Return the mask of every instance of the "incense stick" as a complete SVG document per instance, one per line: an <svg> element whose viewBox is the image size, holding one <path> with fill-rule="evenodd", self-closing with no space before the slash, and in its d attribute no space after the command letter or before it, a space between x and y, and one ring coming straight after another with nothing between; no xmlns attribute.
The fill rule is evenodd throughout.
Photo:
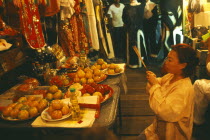
<svg viewBox="0 0 210 140"><path fill-rule="evenodd" d="M133 46L133 48L138 57L142 63L145 69L148 71L148 70L141 56L137 47L135 46Z"/></svg>

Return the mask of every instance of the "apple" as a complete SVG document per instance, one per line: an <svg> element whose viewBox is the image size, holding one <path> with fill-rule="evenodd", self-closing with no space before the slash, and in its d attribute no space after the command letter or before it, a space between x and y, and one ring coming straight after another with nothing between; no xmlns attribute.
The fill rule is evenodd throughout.
<svg viewBox="0 0 210 140"><path fill-rule="evenodd" d="M87 92L85 88L84 88L80 90L82 94L88 93Z"/></svg>
<svg viewBox="0 0 210 140"><path fill-rule="evenodd" d="M104 93L106 94L110 92L110 87L107 85L102 85L104 89Z"/></svg>
<svg viewBox="0 0 210 140"><path fill-rule="evenodd" d="M105 92L104 87L102 85L98 85L95 89L96 92L100 92L102 94L106 93Z"/></svg>
<svg viewBox="0 0 210 140"><path fill-rule="evenodd" d="M99 85L98 84L94 82L94 83L89 84L94 88L95 88Z"/></svg>
<svg viewBox="0 0 210 140"><path fill-rule="evenodd" d="M86 88L87 93L93 94L95 91L95 89L94 88L90 86L91 87Z"/></svg>

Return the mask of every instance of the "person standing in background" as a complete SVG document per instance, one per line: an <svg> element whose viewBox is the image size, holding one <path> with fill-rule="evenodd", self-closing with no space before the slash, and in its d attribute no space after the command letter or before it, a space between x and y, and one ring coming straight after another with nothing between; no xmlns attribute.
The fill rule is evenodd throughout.
<svg viewBox="0 0 210 140"><path fill-rule="evenodd" d="M159 42L159 38L156 38L157 34L156 29L157 31L158 19L158 11L157 4L150 0L148 0L146 3L144 14L144 20L143 24L144 30L145 40L149 55L152 58L157 58L158 54L160 50L160 45L158 44ZM157 33L160 34L160 33L161 32Z"/></svg>
<svg viewBox="0 0 210 140"><path fill-rule="evenodd" d="M138 2L137 0L130 0L130 4L128 5L124 8L122 18L123 18L124 26L126 30L127 34L126 39L128 43L127 44L127 55L126 57L128 66L131 68L139 68L139 61L138 57L133 49L133 46L137 46L137 32L138 30L142 30L143 32L143 26L144 10L146 2L146 0L142 0L142 2ZM142 51L143 53L143 50Z"/></svg>
<svg viewBox="0 0 210 140"><path fill-rule="evenodd" d="M120 3L120 0L114 0L114 3L111 5L110 6L107 13L109 17L111 20L111 33L113 44L114 51L115 57L116 58L125 61L125 53L126 55L125 48L125 37L124 24L122 19L122 15L124 7L125 7L124 4Z"/></svg>

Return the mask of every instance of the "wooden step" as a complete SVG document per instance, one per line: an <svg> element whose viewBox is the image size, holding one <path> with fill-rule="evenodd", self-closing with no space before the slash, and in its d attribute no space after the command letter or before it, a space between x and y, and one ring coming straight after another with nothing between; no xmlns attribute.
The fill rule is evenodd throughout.
<svg viewBox="0 0 210 140"><path fill-rule="evenodd" d="M122 117L122 127L118 129L120 130L118 131L120 135L138 135L140 133L153 122L154 118L154 116L140 116L136 117Z"/></svg>
<svg viewBox="0 0 210 140"><path fill-rule="evenodd" d="M153 111L150 108L148 101L148 95L144 94L140 95L122 95L120 96L121 110L121 115L124 116L133 116L150 115L154 115Z"/></svg>

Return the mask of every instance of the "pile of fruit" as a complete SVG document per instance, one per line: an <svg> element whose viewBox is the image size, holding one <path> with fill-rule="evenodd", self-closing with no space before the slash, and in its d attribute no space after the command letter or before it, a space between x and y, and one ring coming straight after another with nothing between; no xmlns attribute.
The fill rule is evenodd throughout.
<svg viewBox="0 0 210 140"><path fill-rule="evenodd" d="M30 96L28 97L20 97L17 102L10 104L5 108L3 109L2 113L4 117L4 118L9 119L13 119L24 120L35 117L36 116L42 112L47 106L48 105L48 101L45 99L37 98L34 96Z"/></svg>
<svg viewBox="0 0 210 140"><path fill-rule="evenodd" d="M71 111L71 107L70 109L69 105L66 104L60 100L53 100L50 105L48 109L47 110L48 113L52 119L60 119L65 115L69 114Z"/></svg>
<svg viewBox="0 0 210 140"><path fill-rule="evenodd" d="M124 69L120 68L120 66L116 64L113 63L109 64L109 65L107 69L107 74L108 74L112 75L121 73L123 70Z"/></svg>
<svg viewBox="0 0 210 140"><path fill-rule="evenodd" d="M100 101L102 102L106 95L110 93L111 93L111 87L107 85L93 83L91 84L84 84L82 89L80 90L83 97L84 96L99 96Z"/></svg>
<svg viewBox="0 0 210 140"><path fill-rule="evenodd" d="M109 64L106 64L108 63L103 60L104 59L99 58L98 60L97 58L96 64L95 62L93 68L95 66L97 68L101 70L104 70L108 68Z"/></svg>
<svg viewBox="0 0 210 140"><path fill-rule="evenodd" d="M69 75L63 75L65 74L61 75L57 75L51 78L49 82L51 86L52 85L55 85L59 87L65 87L70 85L73 81L74 80L72 80L67 76Z"/></svg>
<svg viewBox="0 0 210 140"><path fill-rule="evenodd" d="M105 80L107 76L104 71L101 70L94 65L90 66L92 67L87 67L83 69L80 69L76 72L74 80L75 83L86 84L86 83L90 84L96 82L94 83L98 83Z"/></svg>
<svg viewBox="0 0 210 140"><path fill-rule="evenodd" d="M59 90L58 86L54 85L50 85L52 86L49 86L48 90L47 88L47 93L45 98L49 101L56 99L62 99L63 98L63 94L61 90Z"/></svg>

